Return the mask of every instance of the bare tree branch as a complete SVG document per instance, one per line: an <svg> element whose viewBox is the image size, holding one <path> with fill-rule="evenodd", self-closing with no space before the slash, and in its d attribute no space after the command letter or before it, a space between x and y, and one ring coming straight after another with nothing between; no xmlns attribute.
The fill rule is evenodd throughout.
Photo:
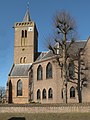
<svg viewBox="0 0 90 120"><path fill-rule="evenodd" d="M76 29L76 25L74 20L70 15L69 13L65 11L60 11L62 12L57 13L54 19L54 23L56 31L56 39L54 39L56 43L58 43L59 46L55 45L57 46L54 46L54 47L49 44L48 48L52 51L54 55L59 54L58 57L56 57L57 62L60 67L62 70L62 74L63 84L64 82L63 86L63 90L65 90L64 93L64 100L66 104L67 102L67 82L73 82L71 83L78 84L74 81L70 80L68 81L67 68L68 64L67 66L68 61L67 63L68 58L72 59L73 61L73 57L75 60L76 58L75 54L74 56L73 53L69 53L70 49L75 41L76 37L75 39L76 32L75 34ZM61 63L60 58L62 55L62 61Z"/></svg>

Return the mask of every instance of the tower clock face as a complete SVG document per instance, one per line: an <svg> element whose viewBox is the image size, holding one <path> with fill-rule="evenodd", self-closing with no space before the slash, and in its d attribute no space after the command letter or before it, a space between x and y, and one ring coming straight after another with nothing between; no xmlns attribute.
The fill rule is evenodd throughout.
<svg viewBox="0 0 90 120"><path fill-rule="evenodd" d="M33 27L28 27L28 31L33 31Z"/></svg>

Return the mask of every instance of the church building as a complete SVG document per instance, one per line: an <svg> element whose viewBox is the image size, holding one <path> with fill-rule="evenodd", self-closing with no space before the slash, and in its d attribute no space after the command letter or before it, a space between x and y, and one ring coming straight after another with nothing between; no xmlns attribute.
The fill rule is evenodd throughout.
<svg viewBox="0 0 90 120"><path fill-rule="evenodd" d="M39 53L38 50L38 31L35 23L31 20L29 11L28 8L22 22L18 22L14 24L14 64L13 64L8 76L7 87L6 93L7 97L7 102L10 103L16 103L20 104L36 102L34 103L64 103L63 89L62 70L58 64L56 60L57 56L53 54L54 53L50 50L46 52L43 52ZM79 75L80 73L80 87L82 98L81 96L82 102L90 102L90 73L89 75L90 67L90 39L89 37L87 41L78 41L73 44L70 50L71 53L73 48L73 53L71 54L79 54L80 60L80 72L79 74L78 71L79 62L76 58L72 63L69 62L68 76L67 93L67 102L70 103L78 103L78 83ZM55 45L58 47L58 44ZM82 50L81 52L79 51Z"/></svg>

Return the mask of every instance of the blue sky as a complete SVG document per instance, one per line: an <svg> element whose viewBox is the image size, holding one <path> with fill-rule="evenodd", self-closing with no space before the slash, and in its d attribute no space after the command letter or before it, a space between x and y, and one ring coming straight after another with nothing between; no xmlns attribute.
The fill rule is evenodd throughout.
<svg viewBox="0 0 90 120"><path fill-rule="evenodd" d="M5 86L8 78L8 74L13 63L13 57L14 39L14 31L13 27L15 22L22 22L24 16L26 11L28 1L30 5L29 6L31 19L36 22L37 27L39 34L39 39L38 37L39 43L39 51L45 51L45 49L44 42L49 35L50 34L52 34L53 28L53 18L56 12L59 11L64 10L68 11L71 15L76 20L77 26L78 35L80 40L87 40L90 34L90 0L6 0L0 0L0 86Z"/></svg>

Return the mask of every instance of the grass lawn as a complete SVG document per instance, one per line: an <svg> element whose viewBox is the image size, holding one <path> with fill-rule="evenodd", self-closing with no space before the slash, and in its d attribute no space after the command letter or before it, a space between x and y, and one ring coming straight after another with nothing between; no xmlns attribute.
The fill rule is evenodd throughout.
<svg viewBox="0 0 90 120"><path fill-rule="evenodd" d="M32 113L0 113L0 120L90 120L90 113L34 113L36 114Z"/></svg>

